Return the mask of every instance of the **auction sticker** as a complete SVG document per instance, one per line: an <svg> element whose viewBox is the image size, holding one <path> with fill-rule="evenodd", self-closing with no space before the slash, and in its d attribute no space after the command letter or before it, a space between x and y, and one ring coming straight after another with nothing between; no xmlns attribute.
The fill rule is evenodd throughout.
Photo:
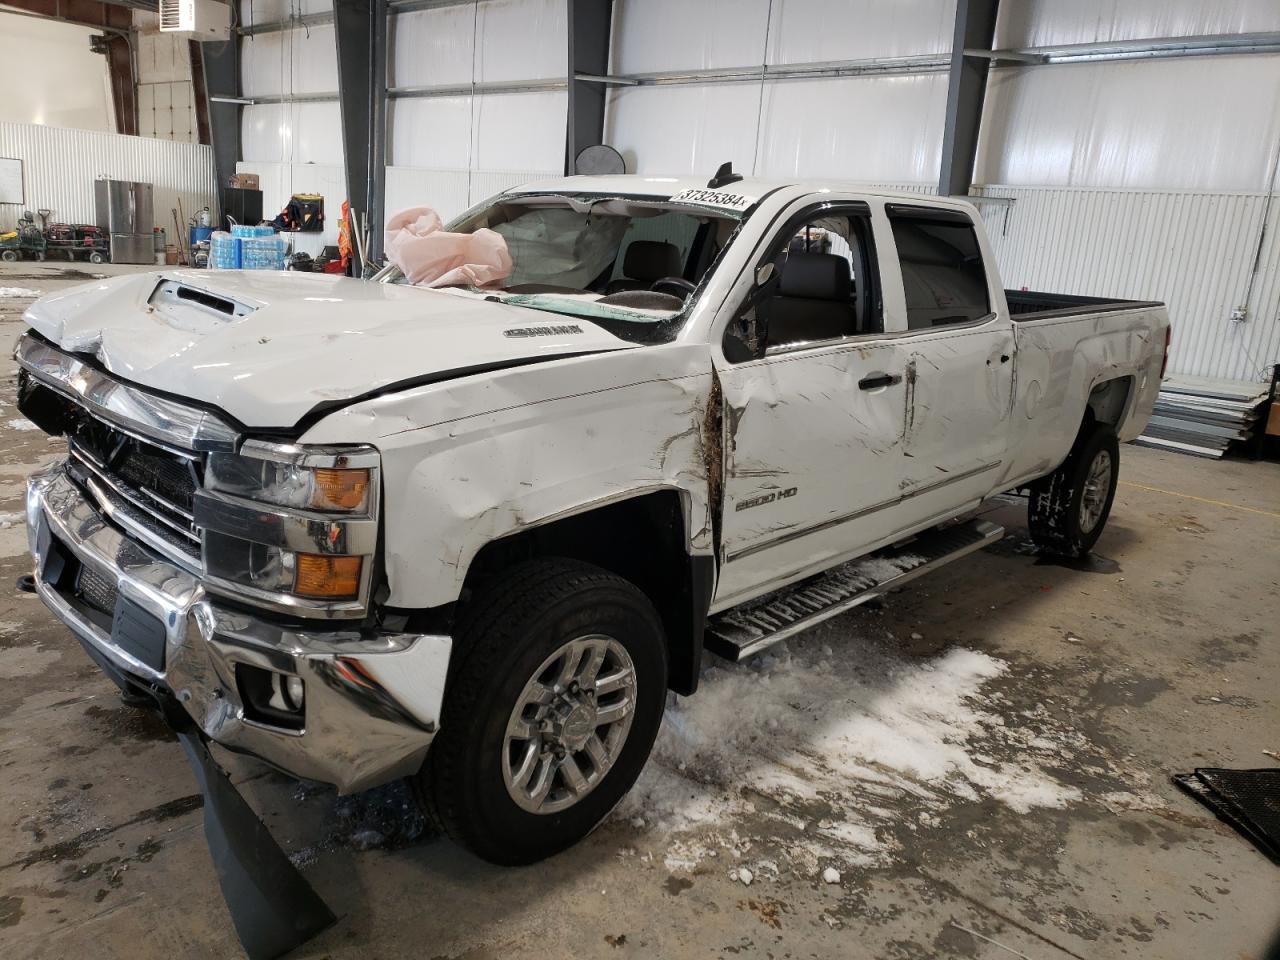
<svg viewBox="0 0 1280 960"><path fill-rule="evenodd" d="M711 189L687 189L672 196L669 202L692 204L715 207L740 212L744 212L756 203L759 198L753 196L723 192Z"/></svg>

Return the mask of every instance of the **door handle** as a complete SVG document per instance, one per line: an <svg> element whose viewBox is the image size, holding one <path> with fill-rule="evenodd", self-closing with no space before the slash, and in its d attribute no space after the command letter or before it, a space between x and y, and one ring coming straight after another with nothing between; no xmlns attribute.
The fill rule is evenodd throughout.
<svg viewBox="0 0 1280 960"><path fill-rule="evenodd" d="M892 375L885 373L871 374L859 381L858 385L860 390L871 390L893 385L900 383L902 380L902 375Z"/></svg>

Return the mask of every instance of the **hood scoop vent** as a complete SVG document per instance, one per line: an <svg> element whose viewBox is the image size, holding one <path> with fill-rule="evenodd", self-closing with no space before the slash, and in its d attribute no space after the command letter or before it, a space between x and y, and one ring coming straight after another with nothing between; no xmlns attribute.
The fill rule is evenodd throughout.
<svg viewBox="0 0 1280 960"><path fill-rule="evenodd" d="M151 308L169 315L170 319L180 320L185 316L188 320L193 319L193 311L198 311L200 315L226 319L232 319L246 316L254 312L255 308L222 295L212 293L176 280L166 279L158 284L149 300Z"/></svg>

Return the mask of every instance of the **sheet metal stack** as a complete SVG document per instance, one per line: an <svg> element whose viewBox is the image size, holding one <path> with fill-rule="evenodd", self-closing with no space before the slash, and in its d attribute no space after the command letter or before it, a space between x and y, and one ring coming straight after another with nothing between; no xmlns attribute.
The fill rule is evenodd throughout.
<svg viewBox="0 0 1280 960"><path fill-rule="evenodd" d="M1189 377L1171 377L1164 382L1158 395L1148 427L1137 443L1210 458L1222 458L1231 445L1249 442L1264 428L1261 420L1268 394L1268 384Z"/></svg>

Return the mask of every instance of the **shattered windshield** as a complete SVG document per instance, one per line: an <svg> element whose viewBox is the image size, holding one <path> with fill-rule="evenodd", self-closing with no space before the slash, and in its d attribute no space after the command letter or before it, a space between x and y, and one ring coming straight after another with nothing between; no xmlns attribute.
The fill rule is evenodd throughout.
<svg viewBox="0 0 1280 960"><path fill-rule="evenodd" d="M500 236L512 263L507 277L478 286L450 284L452 291L499 299L507 303L601 322L619 335L628 336L627 327L636 324L653 325L671 321L687 311L701 282L730 240L745 212L676 198L541 194L502 196L482 208L470 211L446 227L450 233L471 234L486 228ZM406 282L403 272L393 267L381 279L392 282Z"/></svg>

